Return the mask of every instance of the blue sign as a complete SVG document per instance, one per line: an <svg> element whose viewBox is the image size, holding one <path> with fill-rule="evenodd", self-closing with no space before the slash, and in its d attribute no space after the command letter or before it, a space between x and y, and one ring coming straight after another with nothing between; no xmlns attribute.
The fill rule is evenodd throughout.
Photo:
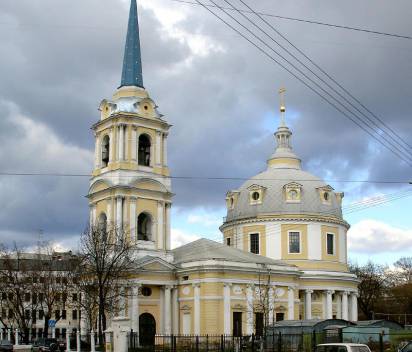
<svg viewBox="0 0 412 352"><path fill-rule="evenodd" d="M48 321L48 325L50 328L54 328L56 324L56 320L50 320Z"/></svg>

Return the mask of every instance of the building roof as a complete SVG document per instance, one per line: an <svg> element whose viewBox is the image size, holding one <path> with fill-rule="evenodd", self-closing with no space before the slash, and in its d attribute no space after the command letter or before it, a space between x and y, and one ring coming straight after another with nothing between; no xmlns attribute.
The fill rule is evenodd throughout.
<svg viewBox="0 0 412 352"><path fill-rule="evenodd" d="M121 87L126 86L131 86L144 87L143 84L142 65L141 56L140 41L137 8L136 0L131 0L130 10L127 34L124 56L122 76L121 83Z"/></svg>
<svg viewBox="0 0 412 352"><path fill-rule="evenodd" d="M174 264L207 260L222 260L236 262L272 265L294 267L281 261L275 260L262 256L250 253L207 239L202 238L198 240L177 248L173 250L174 258Z"/></svg>

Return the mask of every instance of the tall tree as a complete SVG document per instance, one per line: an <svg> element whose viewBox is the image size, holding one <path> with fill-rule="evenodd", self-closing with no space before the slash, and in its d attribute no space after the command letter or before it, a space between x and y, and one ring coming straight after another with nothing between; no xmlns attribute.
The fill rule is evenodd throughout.
<svg viewBox="0 0 412 352"><path fill-rule="evenodd" d="M357 276L360 281L358 288L359 295L358 300L359 307L367 319L373 319L378 303L384 296L388 289L387 268L370 261L364 265L350 264L350 270Z"/></svg>
<svg viewBox="0 0 412 352"><path fill-rule="evenodd" d="M114 226L108 226L104 224L88 227L81 236L79 274L77 279L79 283L79 287L82 291L83 299L89 302L97 302L98 318L98 328L100 332L104 331L107 327L107 318L117 310L119 306L119 287L128 273L133 269L133 255L135 251L135 245L124 231L118 229ZM89 312L90 317L93 312Z"/></svg>
<svg viewBox="0 0 412 352"><path fill-rule="evenodd" d="M394 266L398 269L401 280L402 279L407 283L412 283L412 257L403 257L394 263Z"/></svg>

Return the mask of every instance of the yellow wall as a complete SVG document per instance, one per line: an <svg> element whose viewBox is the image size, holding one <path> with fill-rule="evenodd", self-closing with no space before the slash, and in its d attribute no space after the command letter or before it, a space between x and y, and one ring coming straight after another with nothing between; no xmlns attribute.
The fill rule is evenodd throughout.
<svg viewBox="0 0 412 352"><path fill-rule="evenodd" d="M308 259L307 225L303 224L282 224L281 227L281 259ZM300 232L300 253L289 253L289 231L296 232Z"/></svg>

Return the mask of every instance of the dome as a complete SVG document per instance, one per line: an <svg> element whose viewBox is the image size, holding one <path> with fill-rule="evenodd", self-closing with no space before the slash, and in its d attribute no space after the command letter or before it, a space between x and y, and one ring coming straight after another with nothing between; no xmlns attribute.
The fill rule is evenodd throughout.
<svg viewBox="0 0 412 352"><path fill-rule="evenodd" d="M227 193L227 206L228 210L226 222L248 218L283 215L290 215L294 217L301 215L310 215L320 217L333 217L342 222L341 202L343 197L343 193L334 192L333 188L317 177L301 169L301 160L293 151L291 143L292 132L284 123L284 118L274 135L277 145L276 149L268 161L268 166L267 170L253 177L244 183L239 189Z"/></svg>
<svg viewBox="0 0 412 352"><path fill-rule="evenodd" d="M333 216L342 219L342 215L340 201L342 194L333 192L333 189L317 177L301 169L277 167L278 168L271 168L253 177L247 181L237 190L228 193L228 196L234 196L233 206L228 208L227 221L267 215L283 215L288 214L293 215L304 214L308 214L327 216ZM292 199L288 200L288 191L299 191L298 199ZM260 190L261 200L255 201L251 200L252 193Z"/></svg>

